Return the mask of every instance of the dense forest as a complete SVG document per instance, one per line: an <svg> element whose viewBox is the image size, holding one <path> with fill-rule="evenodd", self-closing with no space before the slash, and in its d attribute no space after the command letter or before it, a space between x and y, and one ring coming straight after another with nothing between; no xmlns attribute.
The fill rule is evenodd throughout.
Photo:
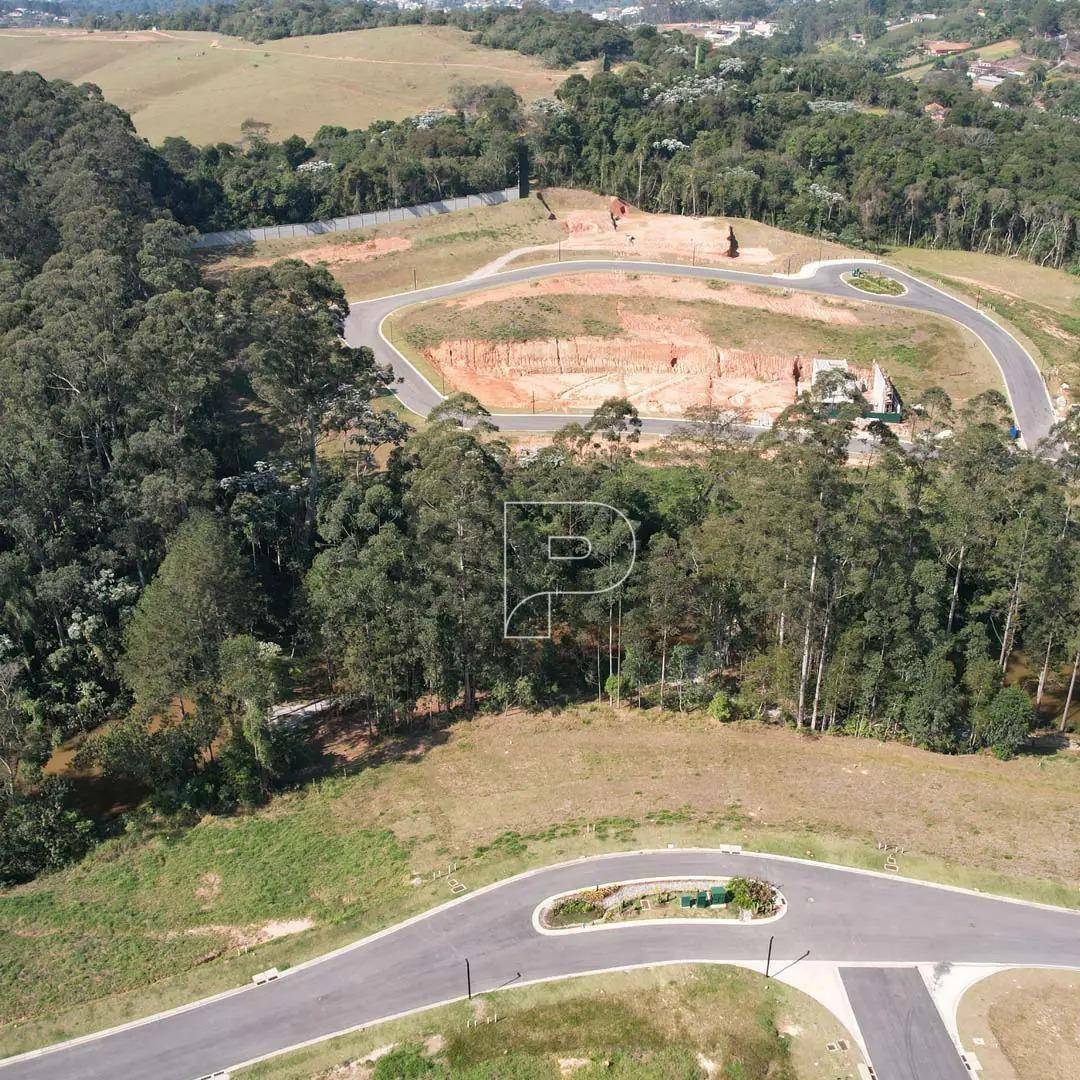
<svg viewBox="0 0 1080 1080"><path fill-rule="evenodd" d="M1078 23L1077 4L987 4L980 15L963 7L945 8L934 33L952 29L978 41L1016 35L1045 60L1027 83L1010 79L991 96L973 90L961 61L943 61L918 84L895 76L895 68L921 23L881 38L881 45L864 51L818 51L819 44L854 26L857 8L876 17L903 13L882 5L783 4L772 11L786 32L700 55L698 39L644 25L628 31L584 16L530 5L521 10L403 13L376 5L280 2L270 5L241 3L179 8L147 16L165 26L274 37L404 21L451 21L481 44L538 55L555 66L598 57L619 70L569 77L554 97L523 107L506 87L456 87L451 110L358 131L322 127L309 145L295 137L275 145L255 136L244 149L227 144L197 149L178 139L168 139L161 153L176 179L170 205L178 219L202 231L303 221L499 188L516 181L518 141L529 150L536 180L619 194L645 209L694 214L735 214L868 248L901 243L955 247L1020 257L1057 268L1076 264L1078 248L1076 164L1080 157L1080 83L1046 76L1063 47L1052 35ZM930 101L950 110L942 125L923 115ZM115 24L131 26L132 14L121 14Z"/></svg>
<svg viewBox="0 0 1080 1080"><path fill-rule="evenodd" d="M167 140L161 154L175 175L173 205L179 219L201 230L302 221L498 188L516 181L518 141L528 148L533 175L543 184L578 186L619 195L650 211L743 216L869 248L901 243L963 248L1015 256L1056 267L1075 265L1078 249L1076 164L1080 159L1080 131L1071 117L1030 108L998 109L962 76L947 71L919 85L884 77L871 59L716 56L695 70L692 52L663 35L643 30L633 39L635 61L622 71L570 76L553 97L525 107L508 87L455 87L452 110L358 131L323 127L308 144L296 137L276 144L257 139L244 149L225 144L198 149L179 139ZM951 110L942 126L924 116L922 106L934 99Z"/></svg>
<svg viewBox="0 0 1080 1080"><path fill-rule="evenodd" d="M1002 675L1019 649L1038 672L1038 695L1065 684L1080 658L1079 416L1042 453L1019 452L1007 438L1005 399L991 394L958 413L940 391L925 394L911 448L873 425L874 453L849 461L853 422L866 406L850 388L828 387L803 396L757 444L731 438L730 418L703 411L685 437L636 454L640 421L629 403L613 400L528 461L510 452L475 401L452 398L414 432L381 405L388 375L340 340L346 300L326 271L286 260L205 285L192 262L186 232L169 214L176 174L94 90L6 73L0 88L0 646L0 880L19 881L78 856L95 834L56 780L43 781L39 768L58 741L111 723L82 744L81 759L142 788L156 811L184 816L261 802L304 753L293 733L266 720L290 673L328 682L375 735L439 713L606 698L633 707L706 708L716 722L753 718L819 731L904 740L937 750L1017 752L1034 724L1034 700ZM503 502L507 500L596 500L621 509L635 526L639 556L633 574L616 591L561 601L551 641L506 641L502 619ZM602 558L626 542L609 524L570 519L535 525L566 534L587 528ZM579 587L599 588L611 566L581 564Z"/></svg>
<svg viewBox="0 0 1080 1080"><path fill-rule="evenodd" d="M295 680L338 693L373 735L478 709L564 705L585 699L707 712L714 722L756 720L840 735L899 739L940 752L1019 752L1050 689L1075 694L1080 657L1080 415L1074 413L1049 446L1023 453L1007 439L1007 403L990 394L958 410L937 390L924 395L911 447L872 424L873 453L851 457L852 426L867 406L846 384L806 394L755 444L733 437L730 417L702 410L684 436L641 452L635 408L615 399L531 458L513 454L476 401L455 397L414 431L386 404L389 374L341 341L346 297L326 271L288 260L207 283L191 256L191 231L298 221L500 188L516 181L523 160L537 181L616 193L651 211L742 215L868 248L909 242L999 253L1076 269L1080 103L1072 83L1011 85L992 102L946 61L917 84L891 76L905 43L872 21L906 12L902 4L743 4L739 11L779 19L783 33L703 54L695 39L542 9L401 13L369 2L242 3L86 15L96 26L154 24L265 39L416 21L457 24L485 46L519 50L557 66L602 59L594 76L570 75L554 97L525 105L508 86L455 84L448 108L358 131L323 126L314 137L197 147L176 137L153 149L95 88L0 72L0 882L18 882L78 857L106 826L82 817L64 784L40 772L56 745L83 734L79 760L144 792L153 811L180 818L258 804L304 764L303 741L267 716ZM604 594L561 598L549 641L507 641L503 624L503 506L506 501L594 500L620 508L634 526L638 560L628 580ZM546 533L588 532L600 561L582 563L560 590L604 587L627 539L614 522L566 510L513 538L523 551ZM1029 34L1052 62L1052 37L1076 5L986 5L980 26L989 37ZM874 45L862 53L813 50L858 26ZM1017 655L1034 671L1029 692L1004 678ZM944 5L941 26L971 29L973 13ZM932 99L950 110L941 126L922 113Z"/></svg>
<svg viewBox="0 0 1080 1080"><path fill-rule="evenodd" d="M362 428L383 378L366 350L348 350L339 339L346 308L340 289L326 272L292 262L234 277L227 288L209 292L191 263L190 235L159 206L166 184L160 159L135 135L128 118L93 91L26 75L0 74L0 761L0 878L19 878L69 857L84 840L55 783L39 784L35 771L55 743L137 705L141 725L197 670L211 662L219 674L223 647L235 649L236 697L219 679L216 694L162 735L170 770L200 757L208 729L233 731L218 762L226 789L241 791L259 776L265 747L245 726L242 682L254 669L244 652L261 648L245 632L285 626L292 570L270 560L229 573L232 547L272 504L276 492L283 505L273 541L278 554L312 545L320 472L315 447L326 426ZM155 641L141 608L161 585L161 559L210 541L203 576L180 583L190 597L204 595L195 621L179 628L191 650L179 669L163 666L164 657L134 658ZM276 450L273 468L260 465L266 450ZM226 497L236 528L219 514ZM294 516L284 509L291 497L301 506ZM246 505L253 518L239 526Z"/></svg>
<svg viewBox="0 0 1080 1080"><path fill-rule="evenodd" d="M415 25L427 22L443 25L446 21L442 11L403 11L367 0L278 0L270 3L246 0L235 3L218 1L210 4L177 3L167 4L141 3L129 6L104 3L73 6L72 20L76 25L97 29L134 29L154 26L167 30L208 31L240 37L255 42L397 25Z"/></svg>

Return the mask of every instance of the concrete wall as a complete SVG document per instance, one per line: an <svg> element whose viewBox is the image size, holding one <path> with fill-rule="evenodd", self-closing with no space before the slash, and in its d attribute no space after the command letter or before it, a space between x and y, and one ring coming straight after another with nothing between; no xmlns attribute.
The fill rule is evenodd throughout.
<svg viewBox="0 0 1080 1080"><path fill-rule="evenodd" d="M222 248L272 239L312 237L334 232L367 228L398 221L406 221L468 208L511 202L521 198L518 185L498 191L452 198L422 205L356 214L345 217L305 223L248 228L200 235L193 241L196 249Z"/></svg>

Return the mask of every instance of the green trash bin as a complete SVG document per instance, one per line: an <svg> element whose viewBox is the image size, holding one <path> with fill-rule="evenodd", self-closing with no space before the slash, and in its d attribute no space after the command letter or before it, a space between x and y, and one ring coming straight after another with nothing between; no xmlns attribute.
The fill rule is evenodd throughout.
<svg viewBox="0 0 1080 1080"><path fill-rule="evenodd" d="M701 908L707 908L709 905L709 898L708 893L704 890L700 890L697 895L697 905Z"/></svg>
<svg viewBox="0 0 1080 1080"><path fill-rule="evenodd" d="M689 908L694 906L694 897L688 894L682 894L680 898L680 908Z"/></svg>
<svg viewBox="0 0 1080 1080"><path fill-rule="evenodd" d="M710 900L712 905L722 905L726 899L726 890L720 886L712 886L710 889Z"/></svg>

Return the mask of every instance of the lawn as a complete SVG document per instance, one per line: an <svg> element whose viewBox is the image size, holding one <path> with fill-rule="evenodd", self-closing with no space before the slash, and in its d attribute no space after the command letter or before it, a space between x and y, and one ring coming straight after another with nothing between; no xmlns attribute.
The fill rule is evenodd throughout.
<svg viewBox="0 0 1080 1080"><path fill-rule="evenodd" d="M98 84L107 99L130 113L139 133L155 144L167 136L184 136L196 144L240 140L242 123L250 119L270 125L269 138L279 140L295 133L309 138L323 123L361 129L377 120L394 120L447 104L450 87L456 82L503 81L529 100L550 95L569 73L545 68L538 59L472 44L467 34L452 27L412 26L379 28L257 44L208 32L152 32L0 31L0 69L37 71L47 77Z"/></svg>
<svg viewBox="0 0 1080 1080"><path fill-rule="evenodd" d="M607 850L735 842L754 849L881 869L880 840L907 848L899 864L903 874L1080 907L1080 851L1073 842L1080 757L1074 750L1004 762L985 756L952 757L863 740L803 737L792 731L748 725L719 725L701 716L584 706L557 713L484 715L417 739L392 740L368 751L359 732L341 733L332 750L350 770L281 795L250 817L212 818L177 833L133 830L96 848L80 865L0 894L0 1055L142 1016L247 981L255 971L295 964L450 898L446 884L430 873L457 859L460 879L471 889L529 867Z"/></svg>
<svg viewBox="0 0 1080 1080"><path fill-rule="evenodd" d="M567 1075L579 1080L687 1080L714 1076L719 1080L828 1080L853 1075L861 1056L851 1045L851 1036L825 1009L801 993L747 971L734 968L679 965L568 980L501 992L375 1027L269 1061L235 1074L245 1080L293 1080L370 1075L362 1070L374 1061L374 1080L413 1076L467 1080L554 1080ZM825 1044L847 1041L850 1049L828 1052ZM481 1021L475 1028L466 1027L471 1016Z"/></svg>

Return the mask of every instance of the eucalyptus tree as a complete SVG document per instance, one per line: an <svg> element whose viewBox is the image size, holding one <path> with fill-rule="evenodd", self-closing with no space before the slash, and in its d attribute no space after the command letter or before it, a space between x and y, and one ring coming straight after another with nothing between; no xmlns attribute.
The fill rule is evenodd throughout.
<svg viewBox="0 0 1080 1080"><path fill-rule="evenodd" d="M308 544L314 543L321 472L318 446L329 434L347 396L352 410L387 384L389 375L376 366L370 349L347 347L342 338L348 307L343 291L325 268L313 268L298 260L282 260L269 267L240 271L232 276L229 287L232 329L244 346L241 356L255 391L284 427L303 465L306 488L305 530Z"/></svg>

